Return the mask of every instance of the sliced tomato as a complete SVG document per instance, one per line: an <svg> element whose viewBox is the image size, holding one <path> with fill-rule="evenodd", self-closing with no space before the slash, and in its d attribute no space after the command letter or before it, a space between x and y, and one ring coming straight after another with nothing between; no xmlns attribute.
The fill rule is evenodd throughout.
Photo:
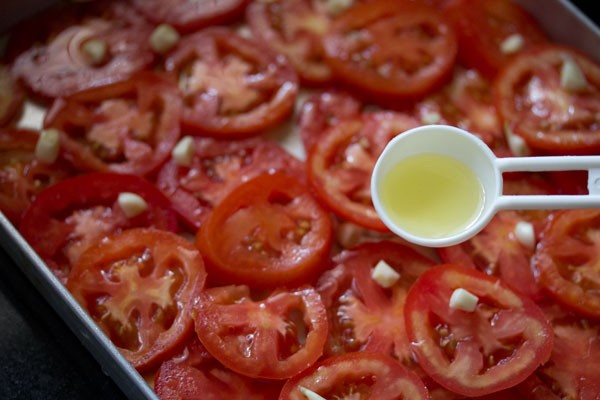
<svg viewBox="0 0 600 400"><path fill-rule="evenodd" d="M226 286L207 289L201 293L195 302L193 309L196 331L201 342L211 354L225 366L243 375L255 378L285 379L297 374L317 361L322 354L327 335L327 320L325 308L317 292L311 287L306 286L295 290L278 290L265 297L254 300L248 286Z"/></svg>
<svg viewBox="0 0 600 400"><path fill-rule="evenodd" d="M57 128L61 133L61 155L81 171L109 171L142 175L148 175L155 172L167 159L180 137L179 118L181 111L181 100L175 84L164 75L149 71L142 71L127 80L77 93L67 98L55 101L45 117L44 126L48 128Z"/></svg>
<svg viewBox="0 0 600 400"><path fill-rule="evenodd" d="M83 252L95 242L111 234L135 227L150 227L173 231L177 231L177 219L168 199L150 182L138 176L112 173L91 173L63 180L40 192L25 212L19 228L22 235L64 284L71 269ZM128 218L118 202L118 195L124 192L135 193L144 199L148 208L136 216Z"/></svg>
<svg viewBox="0 0 600 400"><path fill-rule="evenodd" d="M80 19L79 24L69 25L50 39L49 43L31 47L19 55L14 62L12 70L14 76L21 80L30 91L41 98L50 99L67 96L82 90L109 84L126 79L135 73L149 67L155 59L150 45L149 38L152 32L152 26L140 18L133 18L134 10L123 2L108 2L93 10L104 14ZM105 45L105 51L91 57L85 48L92 41Z"/></svg>
<svg viewBox="0 0 600 400"><path fill-rule="evenodd" d="M214 208L198 232L196 242L206 260L211 279L223 283L242 283L258 287L270 287L307 281L322 270L329 255L332 239L332 224L330 216L310 194L307 187L296 180L282 173L261 175L241 185L233 191Z"/></svg>
<svg viewBox="0 0 600 400"><path fill-rule="evenodd" d="M173 0L169 1L157 0L133 0L132 3L150 20L156 24L166 23L172 26L180 32L185 33L189 33L211 25L216 25L233 21L242 14L249 0L197 0L193 1L185 0Z"/></svg>
<svg viewBox="0 0 600 400"><path fill-rule="evenodd" d="M0 64L0 126L6 125L10 122L17 118L20 113L24 100L25 94L21 86L14 81L11 75L10 70L6 65Z"/></svg>
<svg viewBox="0 0 600 400"><path fill-rule="evenodd" d="M330 17L317 6L318 2L307 0L285 0L276 2L260 1L254 1L247 8L246 19L254 35L276 52L285 55L293 66L305 84L324 84L330 82L332 78L332 71L324 61L324 51L322 43L322 38L329 28Z"/></svg>
<svg viewBox="0 0 600 400"><path fill-rule="evenodd" d="M548 40L544 31L533 17L517 2L510 0L479 0L475 2L467 0L450 1L445 8L446 13L457 33L459 45L459 60L470 68L475 68L489 78L493 78L501 68L509 62L514 56ZM516 42L515 46L505 46L503 51L503 44L512 37Z"/></svg>
<svg viewBox="0 0 600 400"><path fill-rule="evenodd" d="M424 384L416 375L405 368L390 357L381 353L359 352L329 358L314 365L308 370L288 380L282 390L279 400L303 400L311 397L305 394L308 389L322 398L332 399L343 398L354 398L378 400L419 399L430 399L429 394Z"/></svg>
<svg viewBox="0 0 600 400"><path fill-rule="evenodd" d="M302 104L298 116L299 133L305 150L308 153L314 143L318 142L328 128L339 123L344 119L354 117L359 114L362 108L362 103L355 97L348 92L337 90L325 90L310 95Z"/></svg>
<svg viewBox="0 0 600 400"><path fill-rule="evenodd" d="M206 274L200 252L185 239L171 232L148 228L134 228L108 237L92 246L81 256L69 275L67 288L133 366L141 371L151 368L164 361L193 328L191 309L193 300L204 285Z"/></svg>
<svg viewBox="0 0 600 400"><path fill-rule="evenodd" d="M514 134L520 136L533 151L539 153L566 154L597 154L600 150L600 124L598 118L600 107L600 65L585 55L571 48L553 44L534 49L516 56L501 72L495 81L495 99L503 124ZM562 69L565 62L574 62L585 78L585 83L579 90L569 90L561 84Z"/></svg>
<svg viewBox="0 0 600 400"><path fill-rule="evenodd" d="M409 291L405 305L405 323L411 347L419 364L432 379L448 389L466 396L481 396L513 387L524 380L550 357L553 344L553 334L550 324L538 306L526 297L521 297L511 290L500 280L473 269L451 264L442 264L423 273ZM450 307L450 297L459 287L478 297L475 310L470 312Z"/></svg>
<svg viewBox="0 0 600 400"><path fill-rule="evenodd" d="M334 267L326 271L318 281L317 288L328 311L329 327L329 337L326 351L326 355L337 355L355 351L370 351L383 353L392 356L406 366L414 366L407 335L404 328L403 308L407 292L419 275L435 265L434 261L425 257L407 246L389 241L362 244L352 249L343 251L333 258ZM382 261L399 274L399 280L388 288L381 287L372 277L373 270Z"/></svg>
<svg viewBox="0 0 600 400"><path fill-rule="evenodd" d="M324 40L326 60L331 67L336 77L348 85L371 95L373 100L377 100L380 96L397 99L413 99L421 97L439 87L450 75L455 62L457 51L457 43L453 31L441 13L422 2L377 0L373 2L354 6L335 19Z"/></svg>
<svg viewBox="0 0 600 400"><path fill-rule="evenodd" d="M354 118L346 119L328 129L309 151L307 159L307 170L309 183L321 201L325 204L338 216L366 228L384 232L388 231L376 212L372 203L370 191L371 174L378 157L390 139L402 132L418 126L418 121L409 114L382 111L362 114Z"/></svg>
<svg viewBox="0 0 600 400"><path fill-rule="evenodd" d="M182 38L177 47L165 60L165 69L177 79L184 99L184 108L182 118L182 125L185 131L193 134L226 138L255 135L274 126L289 116L293 110L298 91L298 77L284 56L273 53L253 39L242 37L230 28L216 27L207 29Z"/></svg>
<svg viewBox="0 0 600 400"><path fill-rule="evenodd" d="M533 259L533 265L538 275L540 283L550 294L556 300L579 314L596 318L600 318L600 272L598 268L600 253L600 210L592 209L590 210L567 210L557 212L546 227Z"/></svg>
<svg viewBox="0 0 600 400"><path fill-rule="evenodd" d="M11 222L17 227L20 223L23 213L40 191L62 180L74 175L75 171L67 164L59 160L51 164L47 164L36 159L35 154L35 149L39 134L34 131L23 129L11 129L7 128L0 130L0 209Z"/></svg>
<svg viewBox="0 0 600 400"><path fill-rule="evenodd" d="M159 398L163 400L200 399L207 400L272 400L276 399L281 389L280 384L264 380L254 380L238 374L225 367L212 357L193 332L186 340L183 350L171 359L162 363L154 379L154 389Z"/></svg>
<svg viewBox="0 0 600 400"><path fill-rule="evenodd" d="M262 137L258 137L235 141L220 141L210 138L194 138L194 154L190 166L182 166L174 160L168 161L162 168L157 177L157 185L171 200L175 209L186 224L196 231L208 216L209 212L240 184L264 173L279 171L295 177L299 180L305 180L303 163L294 157L276 143Z"/></svg>
<svg viewBox="0 0 600 400"><path fill-rule="evenodd" d="M586 319L566 311L556 303L551 305L544 305L543 310L552 323L554 334L554 344L550 360L542 366L535 372L534 376L519 386L520 391L526 398L535 400L564 399L568 398L586 400L592 400L597 399L600 392L600 321L592 319Z"/></svg>

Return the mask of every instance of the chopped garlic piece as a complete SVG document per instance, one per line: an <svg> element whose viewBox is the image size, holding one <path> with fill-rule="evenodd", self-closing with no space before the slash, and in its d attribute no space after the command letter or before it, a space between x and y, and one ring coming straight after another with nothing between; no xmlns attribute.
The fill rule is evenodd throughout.
<svg viewBox="0 0 600 400"><path fill-rule="evenodd" d="M88 60L92 65L97 65L102 63L105 59L107 54L108 48L106 41L99 39L90 39L83 44L82 49Z"/></svg>
<svg viewBox="0 0 600 400"><path fill-rule="evenodd" d="M513 133L511 129L507 127L505 130L505 134L507 141L507 143L513 155L520 157L529 156L531 153L531 151L522 137Z"/></svg>
<svg viewBox="0 0 600 400"><path fill-rule="evenodd" d="M344 11L351 7L353 3L353 0L327 0L325 4L326 9L329 14L335 16L339 15L340 14Z"/></svg>
<svg viewBox="0 0 600 400"><path fill-rule="evenodd" d="M421 117L422 123L430 125L439 123L441 120L441 115L437 112L427 112Z"/></svg>
<svg viewBox="0 0 600 400"><path fill-rule="evenodd" d="M118 203L121 208L124 212L127 217L130 218L134 217L140 214L145 211L148 207L147 203L142 197L137 194L129 192L121 192L118 197Z"/></svg>
<svg viewBox="0 0 600 400"><path fill-rule="evenodd" d="M192 161L195 149L194 148L194 139L190 136L185 136L179 141L173 149L171 154L173 159L181 166L190 166Z"/></svg>
<svg viewBox="0 0 600 400"><path fill-rule="evenodd" d="M523 37L519 34L512 34L505 39L500 45L501 51L505 54L513 54L519 51L523 48L524 42Z"/></svg>
<svg viewBox="0 0 600 400"><path fill-rule="evenodd" d="M585 77L582 71L578 65L574 60L568 58L563 61L561 69L561 87L569 91L573 92L577 92L581 90L587 86L587 82Z"/></svg>
<svg viewBox="0 0 600 400"><path fill-rule="evenodd" d="M161 24L155 28L150 37L150 44L153 50L159 54L163 54L171 50L180 40L180 36L178 32L171 26L167 24Z"/></svg>
<svg viewBox="0 0 600 400"><path fill-rule="evenodd" d="M298 388L301 393L309 400L326 400L325 398L310 390L304 387L300 386Z"/></svg>
<svg viewBox="0 0 600 400"><path fill-rule="evenodd" d="M42 131L39 136L35 149L35 155L37 159L45 163L52 164L57 158L59 153L60 147L60 134L58 130L54 129L48 129Z"/></svg>
<svg viewBox="0 0 600 400"><path fill-rule="evenodd" d="M535 233L533 225L530 222L521 221L516 224L514 231L515 236L520 243L529 249L533 249L535 245Z"/></svg>
<svg viewBox="0 0 600 400"><path fill-rule="evenodd" d="M473 312L476 308L478 301L479 300L477 296L462 288L456 288L452 294L449 303L449 307L453 309L457 309L462 310L468 312Z"/></svg>
<svg viewBox="0 0 600 400"><path fill-rule="evenodd" d="M388 263L383 260L380 260L372 271L371 276L379 285L385 288L389 288L395 284L400 278L400 274L393 269Z"/></svg>

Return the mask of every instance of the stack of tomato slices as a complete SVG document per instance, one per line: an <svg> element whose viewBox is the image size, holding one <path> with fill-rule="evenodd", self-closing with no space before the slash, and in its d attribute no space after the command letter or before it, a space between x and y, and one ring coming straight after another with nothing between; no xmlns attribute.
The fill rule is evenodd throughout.
<svg viewBox="0 0 600 400"><path fill-rule="evenodd" d="M600 210L500 211L483 231L464 243L438 250L411 245L392 235L376 214L370 197L370 176L377 158L390 139L406 130L426 124L452 124L480 137L499 157L596 154L600 151L600 64L578 50L553 42L527 11L509 0L313 0L143 1L81 1L54 7L13 27L0 63L0 209L123 355L144 376L161 399L547 399L600 399ZM587 192L585 172L513 173L504 176L505 194L577 194ZM40 130L31 128L29 114L32 103L45 110ZM453 295L462 290L477 301L470 307L456 305Z"/></svg>

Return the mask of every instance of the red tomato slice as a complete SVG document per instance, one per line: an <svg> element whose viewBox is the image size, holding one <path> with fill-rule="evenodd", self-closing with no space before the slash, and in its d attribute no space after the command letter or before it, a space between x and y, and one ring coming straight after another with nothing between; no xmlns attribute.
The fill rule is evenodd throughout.
<svg viewBox="0 0 600 400"><path fill-rule="evenodd" d="M419 125L416 119L406 114L384 111L369 113L353 118L344 120L328 129L309 151L307 159L307 169L309 183L321 201L325 204L338 216L366 228L384 232L389 231L377 214L372 203L370 191L370 180L373 168L380 154L386 145L395 135Z"/></svg>
<svg viewBox="0 0 600 400"><path fill-rule="evenodd" d="M133 10L124 3L109 1L108 5L98 6L104 14L83 19L77 24L68 26L54 37L47 44L31 47L17 57L13 64L13 74L24 83L27 88L35 94L46 99L51 99L70 95L79 91L127 79L133 74L150 66L154 59L154 55L150 46L149 39L153 27L142 19L131 16ZM92 40L98 40L106 46L105 54L99 53L98 59L91 58L86 51L86 45Z"/></svg>
<svg viewBox="0 0 600 400"><path fill-rule="evenodd" d="M600 150L600 126L598 119L600 108L600 66L589 58L573 49L558 45L549 45L524 53L513 59L501 72L495 81L495 99L503 124L513 133L522 137L529 147L536 152L559 154L597 154ZM586 84L579 90L567 90L561 83L561 73L564 63L569 60L574 62L585 76Z"/></svg>
<svg viewBox="0 0 600 400"><path fill-rule="evenodd" d="M162 363L154 379L154 389L159 398L163 400L200 399L207 400L273 400L277 398L281 388L279 384L264 380L254 380L238 374L221 365L218 361L211 356L201 343L194 332L186 340L183 352Z"/></svg>
<svg viewBox="0 0 600 400"><path fill-rule="evenodd" d="M243 375L255 378L285 379L295 375L312 365L321 356L327 335L327 320L325 307L316 291L312 288L307 286L294 290L279 290L260 300L253 300L248 286L227 286L208 289L201 293L195 302L193 310L196 331L201 342L211 354L225 366Z"/></svg>
<svg viewBox="0 0 600 400"><path fill-rule="evenodd" d="M13 79L7 66L0 64L0 126L6 125L17 117L20 113L24 99L24 92L20 85L17 84Z"/></svg>
<svg viewBox="0 0 600 400"><path fill-rule="evenodd" d="M56 128L61 131L61 155L76 167L84 171L108 171L141 175L148 175L156 171L167 159L180 136L179 119L181 108L181 100L175 84L163 75L148 71L143 71L124 81L80 92L68 98L55 101L45 118L44 126L48 128Z"/></svg>
<svg viewBox="0 0 600 400"><path fill-rule="evenodd" d="M398 99L412 99L420 97L438 88L451 74L457 52L457 42L452 30L442 15L424 3L411 1L393 1L378 0L353 7L334 20L324 40L326 59L334 72L335 76L350 86L372 95L374 101L380 96Z"/></svg>
<svg viewBox="0 0 600 400"><path fill-rule="evenodd" d="M210 28L182 38L177 47L165 61L165 69L177 78L184 100L184 108L182 118L182 125L185 131L193 134L226 138L256 135L277 124L289 116L293 110L298 90L298 77L285 58L273 53L253 39L244 38L229 28Z"/></svg>
<svg viewBox="0 0 600 400"><path fill-rule="evenodd" d="M550 221L543 233L533 260L533 266L537 272L540 283L556 300L579 314L596 318L600 318L600 273L598 269L600 240L598 236L600 224L600 210L570 210L557 212Z"/></svg>
<svg viewBox="0 0 600 400"><path fill-rule="evenodd" d="M175 160L171 160L163 166L157 177L157 186L171 199L174 208L186 224L195 230L199 228L214 206L221 202L225 197L239 185L263 173L278 171L295 177L299 180L305 180L304 167L303 163L294 157L274 142L261 137L235 141L219 141L209 138L194 138L194 156L190 166L179 165Z"/></svg>
<svg viewBox="0 0 600 400"><path fill-rule="evenodd" d="M326 399L347 399L354 398L378 400L425 399L430 399L428 392L424 384L416 375L405 368L390 357L380 353L358 352L329 358L314 365L309 369L288 380L284 386L280 395L279 400L303 400L308 398L303 391L307 389Z"/></svg>
<svg viewBox="0 0 600 400"><path fill-rule="evenodd" d="M305 151L309 152L313 144L319 141L326 130L330 127L338 124L344 119L354 117L359 114L362 109L362 103L352 95L347 92L336 90L327 90L310 95L303 103L298 114L298 122L300 135Z"/></svg>
<svg viewBox="0 0 600 400"><path fill-rule="evenodd" d="M40 192L30 206L25 212L19 229L22 235L59 278L64 284L72 266L76 263L82 253L96 241L114 233L134 227L152 227L165 230L177 231L176 215L172 209L169 200L150 182L138 176L110 173L92 173L63 180ZM118 203L118 195L123 192L134 193L142 197L148 205L147 209L137 216L128 218Z"/></svg>
<svg viewBox="0 0 600 400"><path fill-rule="evenodd" d="M537 45L547 41L546 34L532 16L516 2L511 0L479 0L475 2L467 0L450 1L444 10L456 30L459 44L459 59L468 67L477 69L487 77L491 78L517 54L524 52ZM513 35L519 35L521 42L519 46L503 51L503 43Z"/></svg>
<svg viewBox="0 0 600 400"><path fill-rule="evenodd" d="M324 84L331 81L332 75L331 69L324 61L324 51L322 43L322 38L329 28L330 22L330 17L317 7L318 3L310 0L285 0L276 2L254 1L247 7L246 19L254 35L276 52L286 56L305 84Z"/></svg>
<svg viewBox="0 0 600 400"><path fill-rule="evenodd" d="M70 273L67 288L133 366L141 371L154 367L168 356L193 328L191 309L193 300L204 285L206 275L202 258L198 250L185 239L171 232L147 228L134 228L108 237L92 246L80 258Z"/></svg>
<svg viewBox="0 0 600 400"><path fill-rule="evenodd" d="M132 3L150 20L156 24L166 23L183 33L189 33L210 25L214 25L232 21L242 14L248 0L197 0L193 1L185 0L172 0L168 1L158 0L133 0Z"/></svg>
<svg viewBox="0 0 600 400"><path fill-rule="evenodd" d="M240 283L252 285L252 287L272 287L306 281L316 275L324 268L332 244L332 223L329 215L310 194L306 186L294 179L281 173L261 175L241 185L233 191L214 208L198 232L196 242L205 258L212 279L221 283Z"/></svg>
<svg viewBox="0 0 600 400"><path fill-rule="evenodd" d="M327 309L330 328L326 354L337 355L355 351L372 351L391 355L406 366L415 367L404 325L404 302L409 289L419 275L435 265L434 261L401 244L387 241L373 243L365 243L355 248L342 252L333 258L334 267L323 274L318 281L317 288ZM383 288L371 276L372 271L380 261L384 261L401 276L391 288Z"/></svg>
<svg viewBox="0 0 600 400"><path fill-rule="evenodd" d="M413 351L419 364L431 378L448 389L466 396L479 396L510 388L524 380L549 358L553 342L551 326L542 312L532 301L513 292L502 281L473 269L450 264L442 264L422 274L409 291L405 305L406 328ZM451 308L448 303L454 290L459 288L465 289L479 298L476 309L472 312Z"/></svg>
<svg viewBox="0 0 600 400"><path fill-rule="evenodd" d="M0 130L0 209L11 222L17 227L20 223L23 213L40 191L62 180L75 174L74 170L65 163L59 160L51 164L41 162L35 158L35 149L39 134L33 131L21 129Z"/></svg>

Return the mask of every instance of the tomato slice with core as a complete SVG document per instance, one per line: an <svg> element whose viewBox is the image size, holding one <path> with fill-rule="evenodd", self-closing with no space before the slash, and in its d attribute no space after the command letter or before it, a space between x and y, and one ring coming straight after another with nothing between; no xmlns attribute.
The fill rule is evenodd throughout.
<svg viewBox="0 0 600 400"><path fill-rule="evenodd" d="M510 388L523 381L550 357L553 343L553 335L550 324L538 306L526 297L519 296L498 279L473 269L451 264L442 264L422 274L409 291L405 305L405 316L406 328L413 351L419 364L432 379L448 389L466 396L480 396ZM478 297L477 305L472 312L450 307L450 298L459 287Z"/></svg>
<svg viewBox="0 0 600 400"><path fill-rule="evenodd" d="M191 313L193 299L203 287L206 275L202 258L198 250L185 239L171 232L148 228L136 228L123 231L98 242L82 255L70 273L67 288L133 366L141 371L154 367L168 356L193 328Z"/></svg>
<svg viewBox="0 0 600 400"><path fill-rule="evenodd" d="M255 378L286 379L293 376L312 365L322 354L327 334L327 320L325 308L318 294L313 288L308 286L293 290L278 290L263 298L254 300L248 286L226 286L207 289L200 294L194 305L193 314L197 334L201 342L211 354L225 366L243 375Z"/></svg>

